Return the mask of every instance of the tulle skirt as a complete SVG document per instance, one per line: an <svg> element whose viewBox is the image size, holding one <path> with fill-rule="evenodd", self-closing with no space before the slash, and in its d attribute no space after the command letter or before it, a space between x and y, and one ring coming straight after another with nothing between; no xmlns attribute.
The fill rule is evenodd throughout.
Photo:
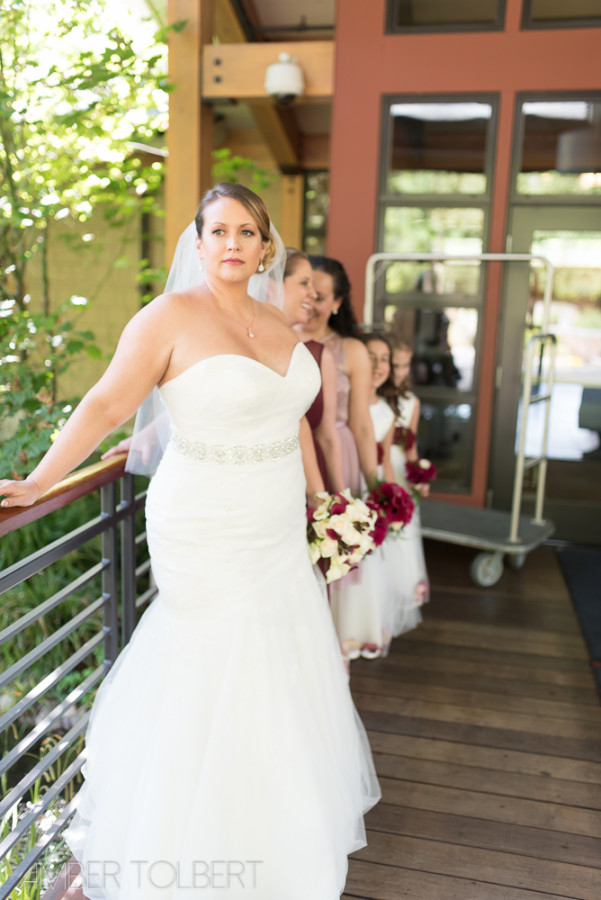
<svg viewBox="0 0 601 900"><path fill-rule="evenodd" d="M78 812L65 837L82 867L86 895L93 900L181 900L191 898L256 898L262 900L335 900L345 888L347 854L365 845L363 815L381 796L365 733L353 705L323 586L311 565L304 535L304 483L299 454L257 466L225 467L176 457L169 448L149 491L147 509L149 542L159 593L100 689L87 735L87 754Z"/></svg>

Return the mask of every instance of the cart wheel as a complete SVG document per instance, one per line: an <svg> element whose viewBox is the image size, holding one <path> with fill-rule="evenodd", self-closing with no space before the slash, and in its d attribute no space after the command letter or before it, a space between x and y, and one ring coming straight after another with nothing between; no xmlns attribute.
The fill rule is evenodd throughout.
<svg viewBox="0 0 601 900"><path fill-rule="evenodd" d="M473 581L478 585L484 587L488 587L497 583L501 576L503 571L503 558L501 553L497 552L491 553L480 553L474 558L470 567L470 574Z"/></svg>
<svg viewBox="0 0 601 900"><path fill-rule="evenodd" d="M520 553L516 554L508 554L508 563L511 568L515 570L520 570L523 566L525 562L526 558L526 553Z"/></svg>

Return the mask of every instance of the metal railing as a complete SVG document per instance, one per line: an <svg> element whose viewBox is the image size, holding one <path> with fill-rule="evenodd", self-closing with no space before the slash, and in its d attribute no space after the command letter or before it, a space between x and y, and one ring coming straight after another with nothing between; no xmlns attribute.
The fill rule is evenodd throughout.
<svg viewBox="0 0 601 900"><path fill-rule="evenodd" d="M552 392L554 387L557 340L554 334L538 334L531 337L527 347L522 401L519 446L516 460L509 541L518 542L519 519L521 508L524 477L525 471L537 467L539 475L537 482L535 498L535 513L532 522L536 525L544 525L545 521L542 516L546 482L547 466L547 456ZM529 408L536 403L544 403L544 421L540 455L527 459L525 451ZM534 353L540 351L539 364L541 369L545 347L549 349L549 362L548 373L544 382L546 389L544 394L532 395Z"/></svg>
<svg viewBox="0 0 601 900"><path fill-rule="evenodd" d="M548 258L542 255L522 253L488 253L476 254L416 253L377 252L371 255L366 262L365 280L364 321L373 325L374 301L375 266L380 262L468 262L477 263L498 262L502 263L515 262L537 263L545 267L546 277L543 298L543 310L540 328L543 333L548 330L553 287L554 267Z"/></svg>
<svg viewBox="0 0 601 900"><path fill-rule="evenodd" d="M151 578L149 559L135 562L146 541L145 531L136 532L136 513L144 507L145 491L135 494L135 478L124 471L124 456L83 469L60 484L30 508L0 511L0 537L15 531L80 498L99 492L99 514L62 536L21 559L11 562L0 574L0 596L3 602L11 591L97 538L101 539L97 561L31 609L24 612L0 632L0 648L5 658L17 657L0 675L4 711L0 717L0 736L7 751L0 762L0 782L6 791L0 802L0 871L4 875L0 888L0 900L6 900L25 880L75 812L74 798L63 804L55 818L43 833L37 834L36 822L57 804L82 768L86 751L79 749L90 712L80 708L106 674L135 628L137 611L151 600L156 591ZM19 656L19 644L31 642L31 628L66 601L75 600L85 590L99 593L74 614L67 613L57 629L47 635L42 628L42 640ZM101 615L101 625L83 644L56 663L56 651L84 625L89 629ZM29 769L24 764L26 759L67 717L69 728ZM60 700L61 681L68 675L91 665L95 667ZM31 802L32 788L46 778L49 787ZM26 853L15 853L33 833L36 838ZM138 597L137 584L143 578L150 583ZM25 676L27 691L19 697L19 680ZM31 684L31 666L43 669ZM8 688L17 682L17 689L9 694ZM102 663L95 659L102 647ZM26 733L18 734L25 721ZM54 663L47 655L54 650Z"/></svg>

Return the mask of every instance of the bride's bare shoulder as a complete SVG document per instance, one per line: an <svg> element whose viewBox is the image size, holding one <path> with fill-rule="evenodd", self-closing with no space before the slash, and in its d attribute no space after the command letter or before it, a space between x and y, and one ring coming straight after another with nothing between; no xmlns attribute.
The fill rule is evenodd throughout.
<svg viewBox="0 0 601 900"><path fill-rule="evenodd" d="M266 312L264 313L274 319L287 325L288 324L283 312L278 308L268 303L264 303L260 307Z"/></svg>
<svg viewBox="0 0 601 900"><path fill-rule="evenodd" d="M189 289L182 291L169 291L159 295L144 306L135 316L147 319L176 319L185 314L191 308L200 309L198 289Z"/></svg>

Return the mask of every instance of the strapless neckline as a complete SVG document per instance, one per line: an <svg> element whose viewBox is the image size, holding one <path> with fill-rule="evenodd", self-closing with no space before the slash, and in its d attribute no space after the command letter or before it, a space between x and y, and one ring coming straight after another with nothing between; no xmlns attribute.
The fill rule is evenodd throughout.
<svg viewBox="0 0 601 900"><path fill-rule="evenodd" d="M270 372L279 379L284 380L288 377L292 367L296 351L298 347L304 347L303 341L300 341L295 344L288 361L286 371L282 374L266 364L252 357L236 353L229 353L215 354L211 356L205 357L192 364L180 373L161 385L160 390L185 376L202 365L214 360L222 358L230 358L246 360ZM309 352L305 347L306 352Z"/></svg>

